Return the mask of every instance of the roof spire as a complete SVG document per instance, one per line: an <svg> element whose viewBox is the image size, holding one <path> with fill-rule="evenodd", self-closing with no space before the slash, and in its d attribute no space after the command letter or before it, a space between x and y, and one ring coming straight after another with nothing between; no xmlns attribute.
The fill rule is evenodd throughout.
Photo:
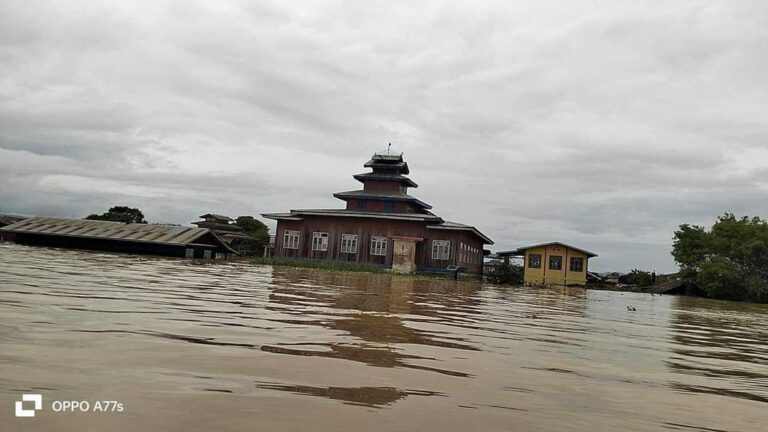
<svg viewBox="0 0 768 432"><path fill-rule="evenodd" d="M388 143L387 155L389 155L390 154L391 142Z"/></svg>

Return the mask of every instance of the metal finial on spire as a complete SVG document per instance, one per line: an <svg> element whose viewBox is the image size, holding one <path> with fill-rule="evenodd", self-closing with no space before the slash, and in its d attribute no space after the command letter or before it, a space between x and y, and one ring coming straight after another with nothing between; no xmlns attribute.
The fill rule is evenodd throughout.
<svg viewBox="0 0 768 432"><path fill-rule="evenodd" d="M390 153L391 143L392 142L388 143L387 155L391 154Z"/></svg>

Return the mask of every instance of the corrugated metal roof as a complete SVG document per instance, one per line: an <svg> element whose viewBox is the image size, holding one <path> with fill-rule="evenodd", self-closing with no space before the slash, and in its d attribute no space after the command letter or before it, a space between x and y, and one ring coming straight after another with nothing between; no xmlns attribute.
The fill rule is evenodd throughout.
<svg viewBox="0 0 768 432"><path fill-rule="evenodd" d="M464 230L471 231L483 240L487 244L495 244L492 240L481 232L476 228L472 226L454 222L448 221L444 221L441 223L433 225L430 225L426 228L433 229L458 230Z"/></svg>
<svg viewBox="0 0 768 432"><path fill-rule="evenodd" d="M407 183L410 187L417 188L418 186L414 181L407 177L400 174L394 173L381 173L369 172L353 175L353 178L361 182L365 180L376 180L395 181L403 183Z"/></svg>
<svg viewBox="0 0 768 432"><path fill-rule="evenodd" d="M143 224L127 224L116 222L93 220L54 218L42 217L34 217L3 227L3 231L22 233L33 233L53 235L79 237L175 245L186 245L212 231L208 229L165 225Z"/></svg>
<svg viewBox="0 0 768 432"><path fill-rule="evenodd" d="M234 221L235 220L227 216L223 215L209 213L197 217L204 219L208 217L216 218L218 219L230 221Z"/></svg>
<svg viewBox="0 0 768 432"><path fill-rule="evenodd" d="M376 199L395 200L415 203L426 209L431 209L432 206L416 198L405 193L392 191L380 191L355 190L351 191L346 191L334 193L333 196L340 199L349 198Z"/></svg>
<svg viewBox="0 0 768 432"><path fill-rule="evenodd" d="M398 154L382 153L377 152L372 156L372 160L376 160L399 161L403 161L403 155L402 153Z"/></svg>
<svg viewBox="0 0 768 432"><path fill-rule="evenodd" d="M594 253L565 243L559 242L548 242L539 244L522 247L515 250L497 252L497 255L502 256L516 256L523 255L526 250L534 248L549 246L553 245L557 245L572 249L583 253L591 257L597 257L598 255Z"/></svg>
<svg viewBox="0 0 768 432"><path fill-rule="evenodd" d="M398 155L387 155L375 153L370 160L364 164L364 167L378 169L376 168L397 169L402 174L409 174L408 163L403 161L402 154Z"/></svg>
<svg viewBox="0 0 768 432"><path fill-rule="evenodd" d="M291 213L262 213L261 216L268 219L277 220L285 220L300 221L306 219L302 216L298 216Z"/></svg>
<svg viewBox="0 0 768 432"><path fill-rule="evenodd" d="M416 213L398 213L384 212L362 211L357 211L342 209L303 209L301 210L291 210L291 213L266 213L262 214L263 217L276 220L280 219L287 220L301 220L305 216L325 216L365 218L382 219L428 221L441 221L440 218L430 213L426 214Z"/></svg>
<svg viewBox="0 0 768 432"><path fill-rule="evenodd" d="M27 216L21 216L4 214L0 214L0 226L12 224L28 218Z"/></svg>

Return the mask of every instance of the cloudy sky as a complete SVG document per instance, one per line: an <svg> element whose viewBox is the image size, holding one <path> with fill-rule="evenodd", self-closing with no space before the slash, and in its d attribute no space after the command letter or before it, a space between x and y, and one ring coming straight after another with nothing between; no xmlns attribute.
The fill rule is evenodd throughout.
<svg viewBox="0 0 768 432"><path fill-rule="evenodd" d="M374 151L385 149L388 142L404 153L419 188L411 191L446 219L472 224L496 240L495 251L553 239L573 243L601 254L592 264L598 270L675 270L670 254L672 232L682 222L709 224L724 211L768 217L768 8L764 1L452 1L314 1L310 2L264 1L36 1L0 2L0 213L81 217L116 204L140 207L151 222L189 223L208 210L233 216L299 208L340 207L330 193L359 187L352 177Z"/></svg>

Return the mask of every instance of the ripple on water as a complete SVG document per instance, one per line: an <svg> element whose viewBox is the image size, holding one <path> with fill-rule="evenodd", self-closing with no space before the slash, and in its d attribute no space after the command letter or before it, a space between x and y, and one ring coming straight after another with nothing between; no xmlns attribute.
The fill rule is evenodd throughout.
<svg viewBox="0 0 768 432"><path fill-rule="evenodd" d="M768 309L764 306L686 298L572 289L534 289L490 286L478 282L256 266L243 262L209 263L0 244L0 387L7 396L32 389L88 398L104 389L120 389L121 396L141 407L148 421L163 422L169 411L204 419L214 415L173 402L214 404L226 400L218 410L253 419L253 405L269 407L257 415L283 425L318 425L304 419L305 415L374 422L384 418L389 426L419 425L447 430L464 430L468 420L478 429L503 430L512 423L529 430L758 430L768 399ZM163 405L165 412L154 412L151 403ZM637 312L627 312L626 304L636 306Z"/></svg>

